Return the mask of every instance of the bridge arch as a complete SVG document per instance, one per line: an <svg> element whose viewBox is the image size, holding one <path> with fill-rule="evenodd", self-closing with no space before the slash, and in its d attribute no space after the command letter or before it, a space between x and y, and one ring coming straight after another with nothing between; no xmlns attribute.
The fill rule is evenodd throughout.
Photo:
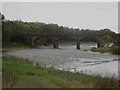
<svg viewBox="0 0 120 90"><path fill-rule="evenodd" d="M40 39L43 38L47 39L51 39L53 43L53 48L57 48L55 49L59 48L58 45L59 47L58 42L63 39L64 41L65 38L74 39L76 42L76 49L80 50L80 45L81 41L85 39L86 38L91 38L86 36L80 35L42 35L38 34L34 35L30 34L22 34L22 35L24 35L28 38L29 38L31 42L31 46L34 47L35 47L35 42ZM100 44L99 41L96 40L95 42L97 42L97 46L99 49ZM21 35L21 34L17 33L12 34L15 35Z"/></svg>
<svg viewBox="0 0 120 90"><path fill-rule="evenodd" d="M61 36L57 35L59 36L54 35L56 36L53 35L51 36L45 36L47 37L43 36L32 36L32 47L36 46L35 45L35 42L40 39L43 38L47 39L51 39L53 43L53 48L58 49L59 48L59 44L57 43L61 40L68 39L74 39L76 42L76 49L80 50L80 41L84 39L83 37L77 36L67 36L63 35Z"/></svg>

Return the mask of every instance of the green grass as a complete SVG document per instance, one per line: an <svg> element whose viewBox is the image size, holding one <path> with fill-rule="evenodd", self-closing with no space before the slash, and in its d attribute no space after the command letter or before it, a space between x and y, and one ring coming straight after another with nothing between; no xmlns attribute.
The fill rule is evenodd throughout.
<svg viewBox="0 0 120 90"><path fill-rule="evenodd" d="M75 74L70 72L57 70L53 68L48 68L36 66L33 66L33 63L28 61L28 60L19 59L14 57L3 57L3 69L2 67L3 73L3 88L13 87L22 88L95 88L100 87L98 88L114 87L118 87L118 81L114 78L107 78L109 77L102 78L98 75L99 76L93 76L82 74L75 73L77 74Z"/></svg>
<svg viewBox="0 0 120 90"><path fill-rule="evenodd" d="M110 48L102 47L100 48L93 48L90 50L94 52L107 53L111 53L111 49Z"/></svg>
<svg viewBox="0 0 120 90"><path fill-rule="evenodd" d="M91 51L96 52L105 53L109 53L117 55L120 55L120 46L116 45L112 45L114 46L107 48L109 47L104 47L96 48L92 48Z"/></svg>

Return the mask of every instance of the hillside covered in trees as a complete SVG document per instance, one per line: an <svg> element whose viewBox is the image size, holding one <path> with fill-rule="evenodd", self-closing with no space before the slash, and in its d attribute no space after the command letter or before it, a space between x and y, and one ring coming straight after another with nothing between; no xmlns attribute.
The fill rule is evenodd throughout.
<svg viewBox="0 0 120 90"><path fill-rule="evenodd" d="M34 35L38 34L43 35L79 35L84 37L88 37L84 39L83 38L83 42L97 42L99 39L99 41L110 42L118 43L118 38L120 35L118 34L117 34L109 29L94 30L86 29L81 29L81 30L78 28L74 29L76 28L71 28L63 26L60 26L56 24L50 23L52 24L47 24L40 22L24 22L20 20L10 21L12 20L6 20L4 15L1 15L2 21L2 38L3 46L5 46L9 43L19 43L27 45L29 45L31 41L29 40L28 39L26 35L23 34L30 34ZM44 43L44 42L48 43L52 43L52 40L45 40L43 39L39 42ZM13 33L18 33L21 35L13 35ZM72 41L71 39L68 41Z"/></svg>

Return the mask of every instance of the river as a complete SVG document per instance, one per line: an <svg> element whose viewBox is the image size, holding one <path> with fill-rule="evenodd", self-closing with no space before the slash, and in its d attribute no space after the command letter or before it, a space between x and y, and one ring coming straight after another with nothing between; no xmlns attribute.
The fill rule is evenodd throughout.
<svg viewBox="0 0 120 90"><path fill-rule="evenodd" d="M105 76L113 77L118 78L118 55L113 55L106 53L93 52L89 51L85 51L83 50L88 49L92 47L96 47L96 44L82 44L81 46L81 50L76 50L76 46L75 45L67 46L60 46L60 49L54 49L51 47L42 47L38 49L39 48L34 49L30 49L14 50L5 53L5 54L13 56L20 57L27 59L34 62L35 63L39 64L40 66L53 67L57 69L69 71L74 72L78 72L87 74L98 75L98 74L104 77Z"/></svg>

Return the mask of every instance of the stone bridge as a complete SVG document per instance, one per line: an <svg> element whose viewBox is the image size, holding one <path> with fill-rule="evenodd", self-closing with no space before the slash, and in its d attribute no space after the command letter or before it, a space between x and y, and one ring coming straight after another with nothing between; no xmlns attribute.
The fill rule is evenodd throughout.
<svg viewBox="0 0 120 90"><path fill-rule="evenodd" d="M60 48L58 46L58 42L63 39L74 39L76 42L76 49L80 49L80 41L86 37L82 37L77 35L35 35L33 36L32 36L31 40L32 38L32 47L34 47L35 42L41 38L51 39L53 42L53 48L57 48L55 49Z"/></svg>
<svg viewBox="0 0 120 90"><path fill-rule="evenodd" d="M27 36L31 41L31 46L34 47L35 47L35 42L40 39L43 38L47 39L51 39L53 42L53 48L58 49L59 47L58 42L63 39L74 39L76 42L76 49L80 50L80 43L83 39L88 38L90 37L87 37L83 36L85 37L78 35L48 35L34 34L35 35L31 34L23 34L15 33L12 35L20 35ZM99 42L97 42L97 46L99 49Z"/></svg>

